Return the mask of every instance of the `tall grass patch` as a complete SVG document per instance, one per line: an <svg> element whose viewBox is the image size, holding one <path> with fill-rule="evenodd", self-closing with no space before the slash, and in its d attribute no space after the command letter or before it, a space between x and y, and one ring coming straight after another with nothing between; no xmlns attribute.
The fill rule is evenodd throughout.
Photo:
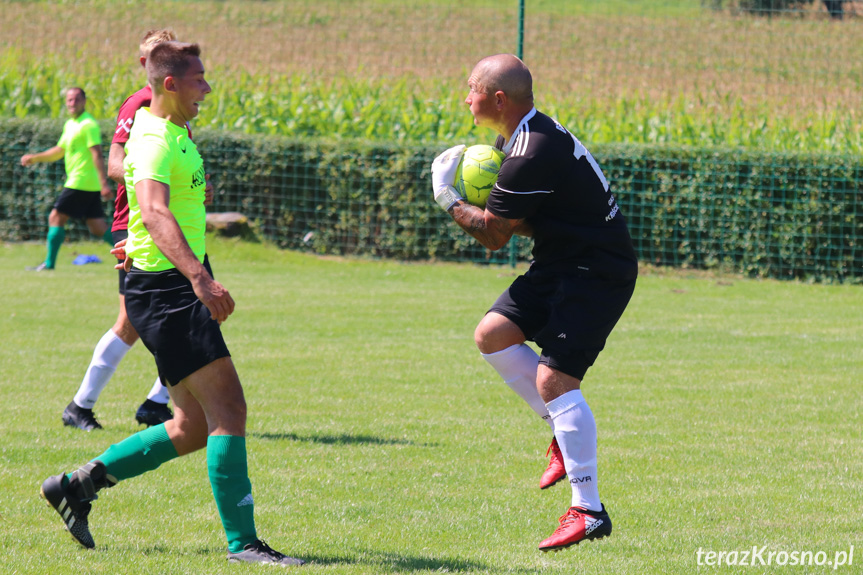
<svg viewBox="0 0 863 575"><path fill-rule="evenodd" d="M61 116L60 91L71 83L87 86L97 117L112 118L123 98L144 83L135 57L140 33L148 28L172 25L182 39L200 42L215 90L197 123L230 130L301 135L309 133L386 141L446 141L475 137L463 101L469 68L483 55L516 50L517 13L515 5L488 7L437 2L421 4L371 0L346 4L329 0L310 2L199 2L154 4L141 13L122 2L94 0L72 4L48 2L6 4L0 19L6 33L0 41L0 114ZM553 112L588 143L638 142L860 153L863 59L851 57L863 41L863 29L853 20L837 23L825 18L759 18L699 8L694 2L615 3L616 10L586 2L527 2L523 56L534 72L539 107Z"/></svg>

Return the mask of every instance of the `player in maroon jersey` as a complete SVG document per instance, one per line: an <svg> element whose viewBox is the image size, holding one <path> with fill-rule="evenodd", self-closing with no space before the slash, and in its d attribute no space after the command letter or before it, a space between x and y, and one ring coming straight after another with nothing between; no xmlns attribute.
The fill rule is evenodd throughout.
<svg viewBox="0 0 863 575"><path fill-rule="evenodd" d="M125 270L119 269L119 311L115 323L103 336L97 345L90 363L78 391L63 413L63 424L87 431L102 428L93 413L93 408L102 390L106 387L118 364L139 337L126 316L125 303ZM115 133L109 150L108 177L118 183L112 229L114 244L126 238L129 213L124 178L125 144L129 137L135 114L139 108L149 106L152 98L151 88L147 85L127 98L120 108ZM146 399L137 410L135 417L138 423L150 426L159 424L172 418L172 413L168 405L169 395L158 376ZM148 31L144 36L139 47L139 60L143 69L152 48L161 42L177 40L174 32L166 29ZM213 191L208 187L208 201Z"/></svg>

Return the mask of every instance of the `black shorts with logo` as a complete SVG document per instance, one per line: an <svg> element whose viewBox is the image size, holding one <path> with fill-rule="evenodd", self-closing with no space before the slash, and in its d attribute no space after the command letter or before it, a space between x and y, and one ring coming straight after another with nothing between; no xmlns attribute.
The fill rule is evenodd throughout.
<svg viewBox="0 0 863 575"><path fill-rule="evenodd" d="M526 274L519 276L497 300L489 311L498 313L514 322L522 331L528 340L536 342L541 349L540 363L582 380L588 368L592 366L606 342L608 336L622 315L634 291L636 279L615 280L593 277L562 276L554 274L538 273L531 269Z"/></svg>
<svg viewBox="0 0 863 575"><path fill-rule="evenodd" d="M133 267L126 277L125 292L125 304L128 317L144 344L154 356L162 383L168 386L174 386L188 376L216 360L230 355L221 333L218 322L212 318L208 309L196 296L188 279L175 269L157 272L143 271ZM203 264L212 277L212 272L206 256Z"/></svg>
<svg viewBox="0 0 863 575"><path fill-rule="evenodd" d="M68 188L64 188L53 207L59 212L75 219L93 219L100 218L104 219L105 215L103 210L100 192L85 191Z"/></svg>
<svg viewBox="0 0 863 575"><path fill-rule="evenodd" d="M124 229L120 230L112 231L112 240L114 244L128 238L128 230ZM125 295L125 279L127 274L123 268L118 269L119 281L119 295ZM118 257L118 262L122 263L122 261Z"/></svg>

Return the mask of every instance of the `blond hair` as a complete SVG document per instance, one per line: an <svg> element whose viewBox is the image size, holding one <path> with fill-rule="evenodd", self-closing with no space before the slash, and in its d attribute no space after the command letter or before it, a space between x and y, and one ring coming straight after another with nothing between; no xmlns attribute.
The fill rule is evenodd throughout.
<svg viewBox="0 0 863 575"><path fill-rule="evenodd" d="M170 41L176 41L176 35L174 31L170 29L155 29L147 31L143 36L139 48L139 53L141 57L148 58L153 47L163 42Z"/></svg>

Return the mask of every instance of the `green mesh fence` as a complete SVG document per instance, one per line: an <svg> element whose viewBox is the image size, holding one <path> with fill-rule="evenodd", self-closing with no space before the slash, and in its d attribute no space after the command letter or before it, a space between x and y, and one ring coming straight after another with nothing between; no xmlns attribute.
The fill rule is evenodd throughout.
<svg viewBox="0 0 863 575"><path fill-rule="evenodd" d="M475 61L493 52L516 52L519 2L477 1L304 0L259 2L203 1L149 3L146 8L114 0L72 2L4 2L0 17L0 128L0 237L8 241L43 239L47 214L63 180L60 163L27 171L16 164L20 155L54 145L63 119L62 88L81 84L88 92L88 109L103 121L106 141L119 103L144 82L135 56L141 31L170 24L182 39L200 42L213 89L193 127L218 190L216 211L240 211L257 222L259 234L285 247L324 253L415 259L457 259L501 263L529 258L530 242L517 241L512 249L490 254L459 230L431 203L428 167L434 154L454 143L489 143L494 135L474 128L463 102L467 74ZM642 261L659 265L728 269L760 276L860 282L860 161L863 151L863 58L856 57L863 42L863 12L859 3L777 0L525 1L524 57L534 74L538 108L557 117L590 148L610 177L630 225ZM81 237L84 228L72 226L69 238Z"/></svg>
<svg viewBox="0 0 863 575"><path fill-rule="evenodd" d="M737 271L755 276L853 282L863 280L863 251L861 233L863 158L825 155L723 151L629 145L597 146L595 155L612 181L619 202L629 222L640 260L654 265ZM511 251L489 252L464 233L432 202L429 165L435 149L426 147L378 146L236 135L204 130L197 139L216 188L216 203L210 211L239 212L252 220L258 234L283 247L325 254L355 255L405 259L452 259L499 263L530 258L530 242L516 241ZM28 170L14 164L26 144L11 142L3 148L3 168L0 172L0 238L15 240L41 239L46 231L45 216L64 176L57 163ZM87 233L80 227L70 230L70 239ZM17 125L5 131L14 135Z"/></svg>

